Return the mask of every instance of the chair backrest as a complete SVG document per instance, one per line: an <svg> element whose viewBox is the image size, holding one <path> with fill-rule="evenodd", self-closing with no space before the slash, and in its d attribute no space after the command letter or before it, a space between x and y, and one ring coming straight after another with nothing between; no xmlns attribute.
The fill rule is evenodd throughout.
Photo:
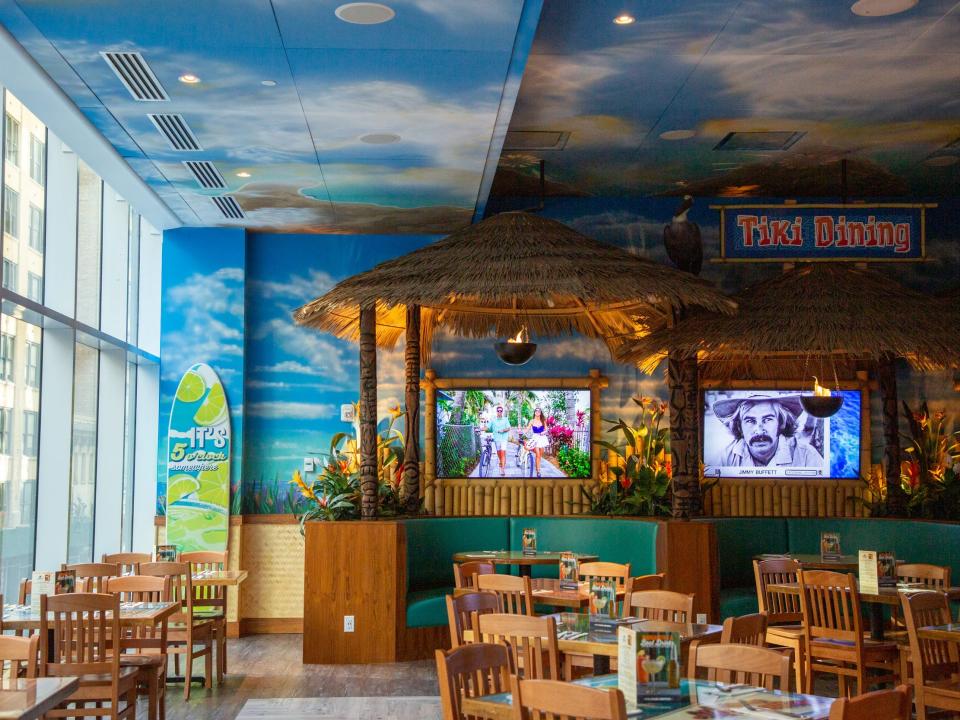
<svg viewBox="0 0 960 720"><path fill-rule="evenodd" d="M228 561L228 551L192 551L180 553L180 562L189 563L193 574L212 571L225 571ZM221 585L217 586L193 585L195 605L200 606L226 608L226 587Z"/></svg>
<svg viewBox="0 0 960 720"><path fill-rule="evenodd" d="M897 566L897 578L898 582L921 584L935 590L944 591L951 586L951 567L920 563L913 563L911 564L901 564Z"/></svg>
<svg viewBox="0 0 960 720"><path fill-rule="evenodd" d="M597 561L599 562L593 562L583 563L579 565L579 579L589 581L593 579L606 580L613 580L616 584L617 591L625 591L627 582L630 577L630 563L622 564L618 563Z"/></svg>
<svg viewBox="0 0 960 720"><path fill-rule="evenodd" d="M454 563L453 566L455 585L456 589L476 588L475 579L476 575L487 574L495 574L496 570L494 563L483 561L472 561L461 563Z"/></svg>
<svg viewBox="0 0 960 720"><path fill-rule="evenodd" d="M784 651L741 644L712 644L709 645L690 646L688 662L688 675L691 680L700 679L717 682L744 684L771 690L789 691L790 678L792 673L791 655Z"/></svg>
<svg viewBox="0 0 960 720"><path fill-rule="evenodd" d="M882 690L866 693L854 698L841 697L832 704L829 715L829 720L910 720L912 705L912 688L907 685L901 685L895 688Z"/></svg>
<svg viewBox="0 0 960 720"><path fill-rule="evenodd" d="M27 578L20 581L19 587L18 604L23 605L29 604L31 599L32 585L32 580Z"/></svg>
<svg viewBox="0 0 960 720"><path fill-rule="evenodd" d="M170 595L170 577L131 575L112 578L107 581L107 592L119 597L122 602L161 602ZM166 651L168 623L166 619L152 625L141 623L121 627L122 637L121 644L123 652L150 650L158 650L161 654Z"/></svg>
<svg viewBox="0 0 960 720"><path fill-rule="evenodd" d="M639 591L662 590L664 585L665 573L657 573L645 575L629 577L625 585L625 594L628 595L633 592Z"/></svg>
<svg viewBox="0 0 960 720"><path fill-rule="evenodd" d="M76 588L77 592L96 593L105 593L105 581L121 574L119 565L112 563L77 563L75 564L62 564L61 570L75 570L77 583Z"/></svg>
<svg viewBox="0 0 960 720"><path fill-rule="evenodd" d="M720 643L725 644L743 644L763 647L765 643L767 624L767 617L763 612L736 617L729 617L724 620L722 628Z"/></svg>
<svg viewBox="0 0 960 720"><path fill-rule="evenodd" d="M793 559L753 560L756 588L759 611L767 613L767 621L769 625L798 623L802 621L802 616L799 598L796 594L769 590L767 586L775 584L794 584L798 582L799 562Z"/></svg>
<svg viewBox="0 0 960 720"><path fill-rule="evenodd" d="M476 622L476 617L482 614L491 613L502 613L502 609L499 596L495 593L486 591L473 591L454 596L447 595L446 600L448 619L451 637L451 647L455 648L465 644L463 630L472 630L473 641L478 641Z"/></svg>
<svg viewBox="0 0 960 720"><path fill-rule="evenodd" d="M541 679L559 679L559 654L556 631L556 623L553 617L534 617L512 614L497 613L478 616L478 625L481 642L503 643L509 648L514 666L517 672L522 670L525 677Z"/></svg>
<svg viewBox="0 0 960 720"><path fill-rule="evenodd" d="M150 562L152 558L150 553L123 552L119 553L103 553L101 560L104 563L112 563L117 564L120 568L120 573L124 575L133 574L137 574L139 564L145 562Z"/></svg>
<svg viewBox="0 0 960 720"><path fill-rule="evenodd" d="M180 623L193 616L194 598L191 566L186 562L159 561L161 562L140 563L140 575L169 578L169 591L165 600L181 603L181 610L170 617L170 623Z"/></svg>
<svg viewBox="0 0 960 720"><path fill-rule="evenodd" d="M41 657L40 671L42 676L112 675L115 686L119 675L119 652L115 652L113 640L119 636L119 596L97 593L71 593L60 595L42 595L40 602L40 637L46 638L53 632L52 641L40 643Z"/></svg>
<svg viewBox="0 0 960 720"><path fill-rule="evenodd" d="M514 716L526 720L545 720L549 718L569 718L579 720L627 720L624 694L617 688L603 689L593 688L560 681L535 679L520 679L515 676L511 680L513 695Z"/></svg>
<svg viewBox="0 0 960 720"><path fill-rule="evenodd" d="M900 593L900 599L910 647L915 679L917 685L947 679L960 671L960 661L956 642L918 637L917 630L922 627L943 625L951 622L950 609L946 594L934 591L925 591L914 593Z"/></svg>
<svg viewBox="0 0 960 720"><path fill-rule="evenodd" d="M476 586L478 590L494 592L499 596L503 613L533 615L533 598L531 581L529 577L498 574L476 575Z"/></svg>
<svg viewBox="0 0 960 720"><path fill-rule="evenodd" d="M461 710L461 698L466 697L474 697L510 691L509 679L513 670L510 655L505 645L489 643L472 643L445 652L439 649L435 651L443 720L462 720L464 716Z"/></svg>
<svg viewBox="0 0 960 720"><path fill-rule="evenodd" d="M24 677L31 679L37 676L39 652L39 635L35 633L27 637L19 637L0 635L0 679L16 679L22 671Z"/></svg>
<svg viewBox="0 0 960 720"><path fill-rule="evenodd" d="M809 571L801 570L798 574L803 625L808 647L813 640L822 639L846 642L854 645L858 656L862 654L863 634L860 603L854 575L827 571Z"/></svg>
<svg viewBox="0 0 960 720"><path fill-rule="evenodd" d="M694 595L662 590L648 591L631 592L629 596L624 599L622 616L627 617L632 616L647 619L679 623L692 623Z"/></svg>

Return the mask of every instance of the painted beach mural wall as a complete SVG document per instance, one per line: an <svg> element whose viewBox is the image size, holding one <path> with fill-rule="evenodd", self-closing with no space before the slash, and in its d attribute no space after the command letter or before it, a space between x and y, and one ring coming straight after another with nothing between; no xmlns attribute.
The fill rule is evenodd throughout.
<svg viewBox="0 0 960 720"><path fill-rule="evenodd" d="M359 371L356 345L292 324L291 310L325 291L339 280L432 241L436 235L280 235L206 229L165 235L164 300L167 304L161 353L164 380L162 406L167 409L184 363L205 361L220 373L231 407L236 453L233 480L232 512L255 513L290 512L294 503L287 481L304 459L325 452L334 433L351 430L340 418L340 406L357 400ZM662 368L650 377L633 367L615 363L602 343L575 336L543 340L534 359L520 369L501 364L493 349L493 340L469 340L442 336L435 339L430 366L441 376L585 376L591 368L599 368L611 381L602 395L602 417L634 416L633 396L668 398ZM591 236L621 246L659 262L668 262L661 238L678 199L548 198L544 214L562 221ZM960 275L960 202L948 201L927 212L927 261L876 267L909 285L934 293L949 288ZM701 226L705 252L703 276L718 282L727 293L780 271L777 264L712 264L718 254L719 214L708 205L736 200L697 199L689 217ZM912 405L926 397L932 409L943 409L952 418L960 418L960 401L948 373L917 374L898 364L900 396ZM380 351L378 362L380 416L403 401L402 345L392 352ZM871 408L873 462L879 462L882 448L880 408L874 397ZM225 292L230 299L195 313L183 312L187 297L221 297ZM509 202L491 200L491 212L530 205L527 199ZM196 357L202 350L212 357Z"/></svg>

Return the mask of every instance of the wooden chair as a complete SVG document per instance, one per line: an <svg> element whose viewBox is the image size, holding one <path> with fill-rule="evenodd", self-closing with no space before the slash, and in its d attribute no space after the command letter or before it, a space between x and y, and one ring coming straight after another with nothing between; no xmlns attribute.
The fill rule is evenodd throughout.
<svg viewBox="0 0 960 720"><path fill-rule="evenodd" d="M495 566L492 562L478 561L471 561L462 563L454 563L453 568L455 584L455 588L459 589L472 588L476 588L475 579L476 575L496 574L496 570Z"/></svg>
<svg viewBox="0 0 960 720"><path fill-rule="evenodd" d="M138 564L145 562L149 562L153 559L151 553L121 552L123 553L102 554L101 563L110 563L117 564L120 569L120 574L125 575L138 574Z"/></svg>
<svg viewBox="0 0 960 720"><path fill-rule="evenodd" d="M31 579L22 579L19 584L18 601L18 605L29 605L31 601L32 583ZM14 631L14 635L23 637L29 634L25 631L19 629Z"/></svg>
<svg viewBox="0 0 960 720"><path fill-rule="evenodd" d="M520 679L514 675L511 679L513 698L514 717L523 720L538 720L550 718L570 718L574 720L627 720L624 694L617 688L600 689L551 680L529 679Z"/></svg>
<svg viewBox="0 0 960 720"><path fill-rule="evenodd" d="M530 577L514 576L501 574L481 575L475 576L477 589L481 591L490 591L496 593L500 599L502 613L519 614L533 616L533 598L531 581Z"/></svg>
<svg viewBox="0 0 960 720"><path fill-rule="evenodd" d="M40 643L40 676L80 676L80 687L56 709L47 712L46 718L83 717L135 718L138 669L120 666L120 654L114 646L113 639L120 637L119 596L96 593L71 593L40 597L40 637L46 638L53 632L52 641ZM73 703L76 708L66 708Z"/></svg>
<svg viewBox="0 0 960 720"><path fill-rule="evenodd" d="M688 658L688 676L691 680L702 679L715 682L746 684L771 690L788 691L792 674L791 655L778 650L743 644L722 644L700 645L691 644ZM706 669L706 673L698 672Z"/></svg>
<svg viewBox="0 0 960 720"><path fill-rule="evenodd" d="M602 562L591 562L579 564L579 579L589 581L594 579L615 581L617 592L625 592L627 582L630 577L630 563L624 564L600 561Z"/></svg>
<svg viewBox="0 0 960 720"><path fill-rule="evenodd" d="M829 715L829 720L911 720L911 688L905 684L892 689L880 690L864 694L856 698L839 698L832 704Z"/></svg>
<svg viewBox="0 0 960 720"><path fill-rule="evenodd" d="M486 591L465 592L457 596L446 595L446 600L448 619L451 637L451 647L456 648L465 644L463 632L466 628L472 632L473 641L479 641L478 630L476 623L476 617L482 614L491 613L502 613L500 599L495 593Z"/></svg>
<svg viewBox="0 0 960 720"><path fill-rule="evenodd" d="M632 616L644 619L683 623L692 623L694 595L662 590L657 591L646 591L632 592L624 599L622 617Z"/></svg>
<svg viewBox="0 0 960 720"><path fill-rule="evenodd" d="M945 594L931 591L899 595L910 645L914 676L914 686L917 720L926 720L928 707L956 712L960 711L960 655L957 641L922 639L918 637L917 631L920 627L943 625L951 622L949 603Z"/></svg>
<svg viewBox="0 0 960 720"><path fill-rule="evenodd" d="M216 667L218 684L222 682L223 675L227 673L227 590L226 586L198 586L194 585L194 606L198 617L211 620L214 625L214 637L217 647L217 662ZM228 561L228 552L195 551L180 553L180 561L190 563L192 572L196 574L207 571L222 571L226 569Z"/></svg>
<svg viewBox="0 0 960 720"><path fill-rule="evenodd" d="M815 672L837 674L840 696L848 696L848 677L857 680L857 695L867 693L869 683L894 682L898 676L898 651L895 643L873 641L864 636L859 598L854 575L825 571L802 571L798 573L805 634L805 688L812 688ZM868 669L881 670L880 674L872 678L868 678Z"/></svg>
<svg viewBox="0 0 960 720"><path fill-rule="evenodd" d="M193 661L198 658L204 658L204 686L208 689L212 687L212 664L213 646L215 642L213 621L198 617L194 609L194 596L190 563L162 561L140 564L140 575L169 578L169 594L165 600L180 603L180 609L170 617L167 640L167 654L174 654L175 672L179 673L179 656L183 655L185 660L184 679L184 699L189 700L192 676Z"/></svg>
<svg viewBox="0 0 960 720"><path fill-rule="evenodd" d="M743 644L761 647L765 645L767 626L767 617L763 612L736 617L729 617L723 622L720 644Z"/></svg>
<svg viewBox="0 0 960 720"><path fill-rule="evenodd" d="M625 596L633 592L656 590L662 590L665 578L664 572L646 575L629 577L625 585Z"/></svg>
<svg viewBox="0 0 960 720"><path fill-rule="evenodd" d="M461 699L465 697L474 697L510 691L510 678L513 671L510 654L505 645L488 643L471 643L445 652L439 649L435 651L443 720L466 720L461 710Z"/></svg>
<svg viewBox="0 0 960 720"><path fill-rule="evenodd" d="M805 636L799 595L770 590L768 586L778 584L798 584L799 562L792 559L753 560L755 579L759 610L767 616L766 644L793 649L794 660L796 692L807 692L805 680Z"/></svg>
<svg viewBox="0 0 960 720"><path fill-rule="evenodd" d="M554 617L532 617L514 614L497 613L478 616L478 626L481 642L505 643L510 651L513 667L527 678L546 679L560 679L559 664L559 652L557 643L556 624Z"/></svg>
<svg viewBox="0 0 960 720"><path fill-rule="evenodd" d="M37 677L39 650L39 635L35 633L28 637L21 637L0 635L0 679L15 679L19 677L30 679Z"/></svg>
<svg viewBox="0 0 960 720"><path fill-rule="evenodd" d="M105 582L110 578L121 575L119 565L112 563L77 563L75 564L65 564L61 565L61 570L72 570L76 572L76 591L88 593L105 593Z"/></svg>
<svg viewBox="0 0 960 720"><path fill-rule="evenodd" d="M951 567L920 563L905 564L897 565L897 582L921 584L933 590L944 591L951 586Z"/></svg>
<svg viewBox="0 0 960 720"><path fill-rule="evenodd" d="M132 625L121 629L121 667L133 667L139 670L138 682L147 690L150 720L156 720L165 717L165 693L166 685L168 620L164 620L153 625ZM163 602L170 593L170 579L163 577L128 575L113 578L107 581L106 591L119 597L121 602Z"/></svg>

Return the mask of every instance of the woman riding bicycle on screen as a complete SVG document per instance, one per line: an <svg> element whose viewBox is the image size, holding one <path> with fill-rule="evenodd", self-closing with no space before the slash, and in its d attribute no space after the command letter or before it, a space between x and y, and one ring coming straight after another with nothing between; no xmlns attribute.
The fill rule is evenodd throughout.
<svg viewBox="0 0 960 720"><path fill-rule="evenodd" d="M535 463L535 468L537 477L541 477L541 460L544 450L548 447L549 443L547 431L547 424L541 407L535 408L533 416L525 429L525 433L527 433L531 439L527 445L527 449L534 453Z"/></svg>

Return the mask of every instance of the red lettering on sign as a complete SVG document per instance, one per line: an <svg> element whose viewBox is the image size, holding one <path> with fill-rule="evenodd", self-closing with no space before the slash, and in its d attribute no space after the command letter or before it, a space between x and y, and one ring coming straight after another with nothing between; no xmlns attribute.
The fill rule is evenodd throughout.
<svg viewBox="0 0 960 720"><path fill-rule="evenodd" d="M754 242L753 235L754 228L757 226L758 218L754 215L737 215L737 226L741 229L742 233L743 245L746 247L752 247Z"/></svg>
<svg viewBox="0 0 960 720"><path fill-rule="evenodd" d="M879 222L877 225L877 234L880 245L884 247L894 247L894 225L890 222Z"/></svg>
<svg viewBox="0 0 960 720"><path fill-rule="evenodd" d="M770 223L772 234L772 242L776 245L788 246L793 244L788 232L790 225L790 220L772 220Z"/></svg>
<svg viewBox="0 0 960 720"><path fill-rule="evenodd" d="M819 216L814 216L815 236L815 247L819 248L828 247L832 245L834 241L833 235L834 231L834 225L833 218L829 216Z"/></svg>
<svg viewBox="0 0 960 720"><path fill-rule="evenodd" d="M759 246L763 247L772 245L766 216L760 216L759 235Z"/></svg>
<svg viewBox="0 0 960 720"><path fill-rule="evenodd" d="M847 231L850 245L861 247L866 244L866 229L864 223L851 221L847 223Z"/></svg>
<svg viewBox="0 0 960 720"><path fill-rule="evenodd" d="M910 251L911 242L910 235L910 223L898 223L896 226L895 253L906 253Z"/></svg>

